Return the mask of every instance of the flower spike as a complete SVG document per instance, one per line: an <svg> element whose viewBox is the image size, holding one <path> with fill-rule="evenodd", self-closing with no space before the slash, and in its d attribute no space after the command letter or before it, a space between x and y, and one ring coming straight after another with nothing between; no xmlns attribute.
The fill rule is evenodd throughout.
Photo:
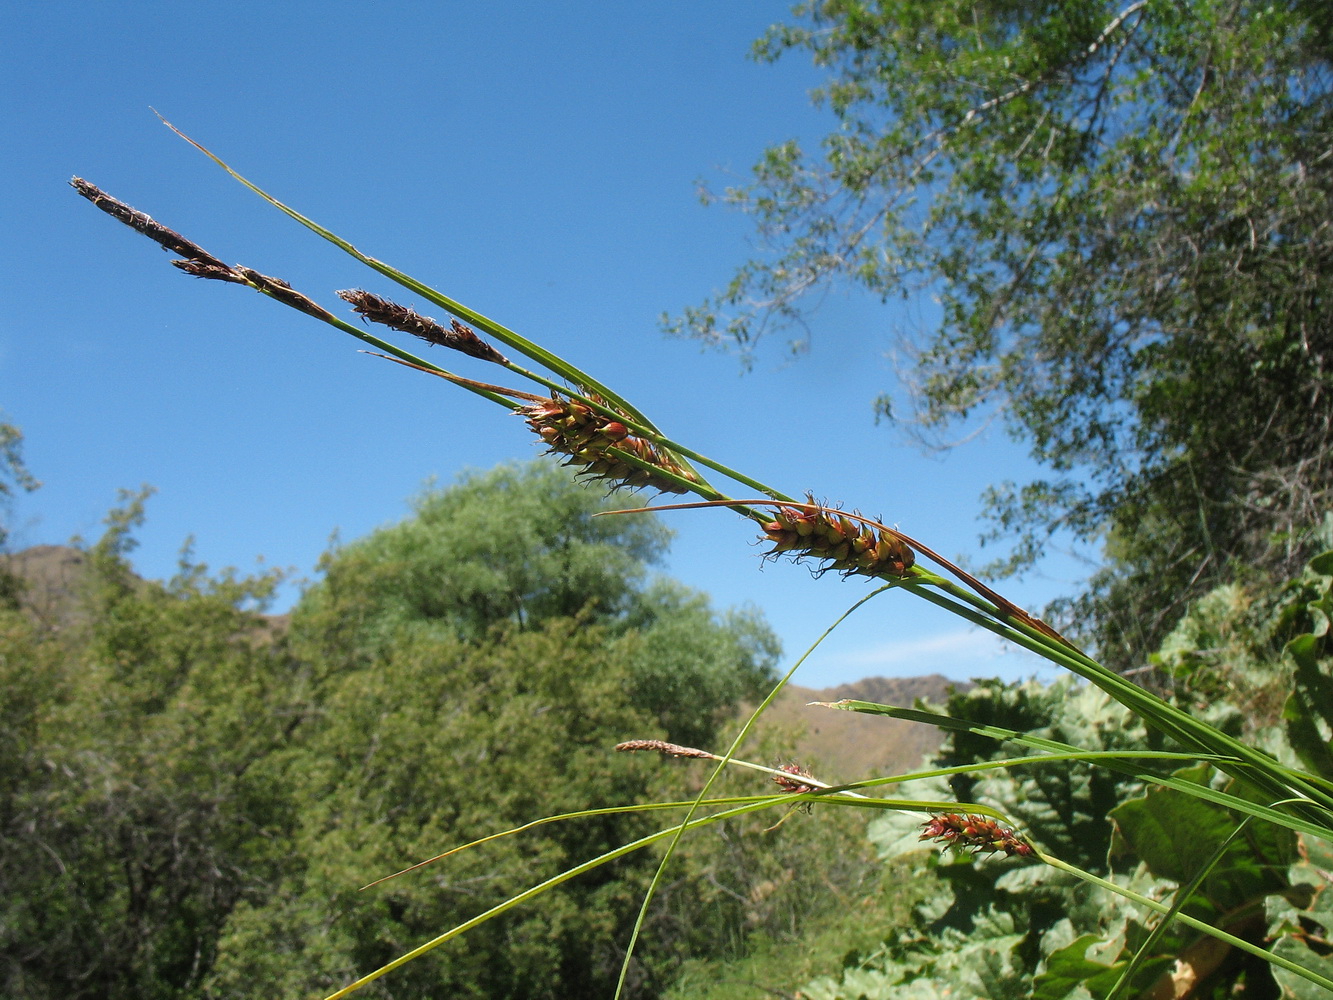
<svg viewBox="0 0 1333 1000"><path fill-rule="evenodd" d="M413 335L433 345L445 346L476 358L504 365L509 363L506 357L482 339L469 327L454 319L448 329L432 318L423 316L408 308L361 289L349 289L336 292L365 320L381 324Z"/></svg>
<svg viewBox="0 0 1333 1000"><path fill-rule="evenodd" d="M834 569L846 575L859 575L904 577L915 563L915 553L896 533L843 515L837 510L819 505L810 496L810 504L804 508L782 505L777 506L772 520L763 525L765 536L774 546L765 554L772 557L789 552L798 560L808 557L827 562L818 572Z"/></svg>
<svg viewBox="0 0 1333 1000"><path fill-rule="evenodd" d="M662 449L640 437L633 435L625 424L609 417L576 399L567 399L554 394L549 398L542 398L517 410L548 447L549 451L569 456L568 465L583 464L582 475L635 489L651 487L665 493L685 493L688 489L672 479L656 474L656 470L696 483L697 477ZM589 396L600 404L607 405L600 397ZM627 455L638 461L629 461Z"/></svg>
<svg viewBox="0 0 1333 1000"><path fill-rule="evenodd" d="M1003 853L1009 856L1031 857L1035 853L1034 848L1011 829L995 821L979 815L966 815L951 813L934 816L924 824L920 840L937 840L946 848L966 849L976 853Z"/></svg>

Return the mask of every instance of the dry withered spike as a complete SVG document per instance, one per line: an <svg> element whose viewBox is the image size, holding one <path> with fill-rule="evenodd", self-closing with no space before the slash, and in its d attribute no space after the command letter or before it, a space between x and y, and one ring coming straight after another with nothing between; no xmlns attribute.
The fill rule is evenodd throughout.
<svg viewBox="0 0 1333 1000"><path fill-rule="evenodd" d="M360 289L349 289L336 292L365 320L378 323L416 336L431 344L450 348L479 359L501 364L508 364L508 359L489 344L484 341L470 328L453 318L448 329L432 318L424 316L407 307Z"/></svg>
<svg viewBox="0 0 1333 1000"><path fill-rule="evenodd" d="M468 355L499 364L508 364L508 359L488 343L482 340L473 330L456 319L451 319L451 331L454 339L447 345Z"/></svg>
<svg viewBox="0 0 1333 1000"><path fill-rule="evenodd" d="M70 182L77 192L101 210L158 243L164 248L185 258L223 270L230 270L226 264L180 234L155 221L145 213L141 212L114 198L83 178L73 177Z"/></svg>
<svg viewBox="0 0 1333 1000"><path fill-rule="evenodd" d="M174 260L170 262L173 266L190 275L201 278L243 284L249 284L248 280L230 267L222 267L199 260L189 259L185 260Z"/></svg>
<svg viewBox="0 0 1333 1000"><path fill-rule="evenodd" d="M238 265L234 270L253 286L262 291L266 292L276 299L315 318L331 322L335 321L335 316L303 294L295 290L287 283L279 279L264 275L250 268Z"/></svg>
<svg viewBox="0 0 1333 1000"><path fill-rule="evenodd" d="M656 739L641 739L623 742L615 746L615 752L630 752L651 751L666 756L685 758L716 759L716 755L699 749L679 745Z"/></svg>
<svg viewBox="0 0 1333 1000"><path fill-rule="evenodd" d="M74 177L70 182L77 192L103 211L185 259L170 262L183 271L197 277L249 285L310 316L327 321L336 321L333 315L306 296L292 289L288 283L242 266L231 267L180 234L160 224L147 215L116 199L82 178Z"/></svg>

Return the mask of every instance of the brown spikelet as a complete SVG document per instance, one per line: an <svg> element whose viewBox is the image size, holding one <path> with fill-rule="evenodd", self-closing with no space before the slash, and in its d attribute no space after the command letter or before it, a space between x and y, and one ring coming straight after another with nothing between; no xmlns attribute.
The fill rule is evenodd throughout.
<svg viewBox="0 0 1333 1000"><path fill-rule="evenodd" d="M813 779L813 774L796 762L790 762L778 768L782 773L773 775L773 780L785 793L798 794L816 791L816 786L801 781L802 778Z"/></svg>
<svg viewBox="0 0 1333 1000"><path fill-rule="evenodd" d="M1019 836L1015 831L995 821L982 816L950 813L932 816L924 825L920 840L935 840L947 848L970 850L976 853L1003 853L1009 856L1031 857L1035 853L1033 847Z"/></svg>
<svg viewBox="0 0 1333 1000"><path fill-rule="evenodd" d="M250 284L247 279L231 267L219 266L202 261L191 259L169 261L173 266L190 275L201 278L241 284Z"/></svg>
<svg viewBox="0 0 1333 1000"><path fill-rule="evenodd" d="M332 314L284 281L243 266L230 267L192 241L106 193L96 186L79 177L73 177L70 182L76 191L106 213L151 239L169 251L179 254L184 259L171 261L173 265L188 274L201 278L248 285L306 314L325 321L334 321Z"/></svg>
<svg viewBox="0 0 1333 1000"><path fill-rule="evenodd" d="M469 327L455 319L451 320L450 327L446 328L433 318L423 316L411 309L363 290L349 289L336 292L366 321L378 323L413 335L433 345L444 346L476 358L500 364L508 364L508 359L480 337Z"/></svg>
<svg viewBox="0 0 1333 1000"><path fill-rule="evenodd" d="M234 270L245 278L247 282L257 289L266 293L281 302L316 318L330 322L336 320L331 313L303 294L295 290L285 281L262 274L250 268L238 265Z"/></svg>
<svg viewBox="0 0 1333 1000"><path fill-rule="evenodd" d="M198 260L174 260L172 265L193 276L208 279L243 284L268 294L279 301L308 315L329 322L334 321L332 314L305 295L295 290L286 282L281 279L265 275L253 269L240 265L234 267L218 266Z"/></svg>
<svg viewBox="0 0 1333 1000"><path fill-rule="evenodd" d="M131 207L106 193L95 185L79 177L73 177L69 183L79 194L89 200L93 205L180 256L225 271L231 270L226 264L180 234L157 222L146 214Z"/></svg>
<svg viewBox="0 0 1333 1000"><path fill-rule="evenodd" d="M693 482L697 478L667 453L644 439L631 434L625 424L611 418L580 401L555 396L537 401L517 410L548 447L549 451L569 456L568 465L582 464L582 475L632 489L651 487L665 493L685 493L688 489L654 472L660 470ZM626 460L624 453L634 457L642 465ZM601 403L600 397L589 396Z"/></svg>
<svg viewBox="0 0 1333 1000"><path fill-rule="evenodd" d="M616 752L630 752L651 751L667 756L683 758L716 759L716 755L706 751L654 739L640 739L623 742L615 746Z"/></svg>
<svg viewBox="0 0 1333 1000"><path fill-rule="evenodd" d="M905 576L915 562L915 555L910 546L888 529L850 518L838 510L815 504L811 496L809 509L787 506L777 506L772 520L763 525L765 538L774 545L765 555L770 557L790 552L796 559L813 558L825 563L818 571L836 570L846 575L858 574L872 576Z"/></svg>

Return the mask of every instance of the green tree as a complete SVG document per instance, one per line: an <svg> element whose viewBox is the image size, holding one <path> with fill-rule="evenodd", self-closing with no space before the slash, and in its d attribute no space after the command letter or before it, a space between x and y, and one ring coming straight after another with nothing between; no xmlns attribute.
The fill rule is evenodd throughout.
<svg viewBox="0 0 1333 1000"><path fill-rule="evenodd" d="M28 470L22 456L23 435L17 427L7 422L0 421L0 503L7 507L18 489L29 492L37 488L41 485ZM6 544L8 536L8 526L4 521L0 521L0 549Z"/></svg>
<svg viewBox="0 0 1333 1000"><path fill-rule="evenodd" d="M263 879L290 808L283 795L253 763L282 743L293 720L287 689L289 673L256 610L272 592L277 576L211 578L203 567L183 559L180 573L166 585L136 578L126 561L144 498L137 496L110 516L106 535L85 554L85 576L76 611L49 623L15 609L0 611L0 682L5 689L0 758L0 987L5 996L32 998L174 998L194 993L211 964L218 934L231 908Z"/></svg>
<svg viewBox="0 0 1333 1000"><path fill-rule="evenodd" d="M455 485L418 496L411 517L327 554L323 581L308 590L292 614L291 651L309 669L311 713L288 751L270 760L299 807L285 869L265 896L239 906L227 923L209 996L290 995L338 987L557 872L644 834L662 821L642 816L610 816L542 827L474 850L358 894L358 886L441 851L551 814L682 795L678 769L611 751L616 743L631 737L711 738L740 701L771 681L776 640L755 614L716 615L702 596L647 572L664 551L667 533L651 518L594 518L611 505L549 462L464 475ZM654 858L641 854L577 880L392 973L370 995L557 998L610 993ZM631 980L636 996L658 992L685 948L706 946L692 925L658 910ZM684 889L673 900L697 898Z"/></svg>
<svg viewBox="0 0 1333 1000"><path fill-rule="evenodd" d="M305 593L287 625L260 614L279 577L212 574L188 558L166 584L137 578L128 560L146 494L132 495L110 515L104 538L82 553L85 578L76 609L48 619L0 608L0 982L0 993L18 998L289 996L341 984L546 877L657 827L661 819L615 816L541 827L359 895L357 886L448 847L548 815L597 806L684 796L684 770L612 750L624 738L688 734L707 738L771 677L777 642L754 613L715 614L701 595L649 574L667 533L650 518L592 518L609 504L546 463L470 475L449 489L421 495L414 516L328 554L324 579ZM654 859L644 854L598 871L402 971L385 987L398 996L583 997L612 985ZM658 991L687 948L710 946L690 922L658 910L633 980L640 995ZM699 897L677 886L676 900Z"/></svg>
<svg viewBox="0 0 1333 1000"><path fill-rule="evenodd" d="M567 471L547 460L467 474L446 490L428 490L414 500L412 516L328 554L322 564L324 579L304 596L292 624L308 660L322 669L347 670L370 663L408 637L481 642L495 631L538 629L550 621L574 618L603 627L624 656L632 697L661 722L673 740L710 742L717 722L740 701L764 693L781 648L756 611L739 609L717 616L704 595L650 573L665 553L671 533L651 516L596 517L596 513L622 506L604 499L600 488L572 483Z"/></svg>
<svg viewBox="0 0 1333 1000"><path fill-rule="evenodd" d="M10 507L16 489L31 492L41 485L28 470L22 456L23 435L17 427L7 422L0 421L0 554L5 551L8 543ZM17 602L19 586L17 578L5 566L0 566L0 605L14 606Z"/></svg>
<svg viewBox="0 0 1333 1000"><path fill-rule="evenodd" d="M1189 601L1247 564L1286 579L1311 555L1306 535L1333 497L1333 323L1333 100L1333 8L1319 0L1222 0L1020 3L997 0L816 0L796 6L794 23L772 27L755 48L763 61L805 50L829 75L814 97L837 121L815 154L791 140L768 149L749 184L728 190L723 200L752 215L772 252L744 265L720 295L669 324L674 330L750 352L765 328L799 319L806 294L845 281L887 298L927 289L941 302L938 325L913 339L904 391L880 397L879 412L935 442L959 421L997 415L1053 474L1039 482L997 485L986 498L996 537L1018 537L1012 556L993 568L1014 571L1034 560L1055 531L1104 544L1107 564L1073 614L1110 664L1136 664L1155 646Z"/></svg>
<svg viewBox="0 0 1333 1000"><path fill-rule="evenodd" d="M214 996L297 995L332 990L572 865L650 831L651 818L605 817L543 827L466 853L358 894L358 886L459 845L554 813L642 800L650 796L652 763L615 754L611 748L628 733L654 731L653 722L631 701L615 645L602 628L562 618L527 631L508 631L475 642L405 634L372 663L328 676L315 691L320 717L281 763L282 781L300 805L286 871L262 898L242 907L229 919L209 993ZM546 997L596 996L612 986L651 858L641 857L594 873L488 924L393 974L373 996Z"/></svg>
<svg viewBox="0 0 1333 1000"><path fill-rule="evenodd" d="M104 538L83 552L84 581L74 609L47 618L0 607L0 992L15 998L287 996L337 986L540 880L657 827L651 816L612 816L541 828L363 894L358 885L453 845L559 812L681 795L681 769L612 751L620 739L683 734L707 738L771 677L777 641L753 612L716 615L702 595L648 574L668 536L651 518L591 516L609 505L547 463L468 475L454 487L421 495L414 516L327 555L324 580L304 594L288 625L260 615L280 576L214 575L186 556L168 583L138 579L128 561L147 494L131 495L109 517ZM645 854L599 871L403 971L391 981L395 996L586 996L612 984L654 860ZM661 917L634 974L641 992L657 990L686 948L709 947L689 922Z"/></svg>

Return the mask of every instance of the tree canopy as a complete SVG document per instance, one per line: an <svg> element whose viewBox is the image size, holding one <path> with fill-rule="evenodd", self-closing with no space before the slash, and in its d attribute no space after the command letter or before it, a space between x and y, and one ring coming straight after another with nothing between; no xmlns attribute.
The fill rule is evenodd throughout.
<svg viewBox="0 0 1333 1000"><path fill-rule="evenodd" d="M553 814L684 796L681 769L612 750L626 738L710 741L771 678L777 640L755 612L717 613L702 594L648 572L664 551L667 534L652 518L593 518L610 504L548 462L476 473L418 498L412 516L327 553L323 579L305 591L288 620L260 615L280 577L213 574L184 555L177 577L164 583L137 578L128 560L146 496L135 495L111 515L102 541L69 557L82 569L67 608L44 617L17 603L0 611L0 993L27 998L289 996L329 992L537 882L656 828L661 818L615 814L540 827L360 894L359 886L449 848ZM580 997L610 992L654 859L644 853L599 870L403 969L390 988L395 996ZM642 992L656 992L683 952L722 948L692 921L659 907L633 975ZM692 887L714 858L700 852L670 898L687 911L705 890ZM740 900L767 868L731 864L721 875Z"/></svg>
<svg viewBox="0 0 1333 1000"><path fill-rule="evenodd" d="M938 324L909 337L904 384L876 401L880 414L935 442L962 421L998 416L1052 474L1038 482L998 484L986 497L995 537L1015 536L1019 544L998 570L1017 571L1037 557L1052 532L1104 543L1109 567L1094 579L1080 617L1108 661L1129 665L1155 646L1187 601L1246 563L1287 577L1310 555L1309 534L1333 496L1333 406L1330 402L1333 282L1333 7L1315 0L1271 4L1240 0L1014 3L1007 0L820 0L795 6L793 23L774 26L755 46L762 61L806 51L829 76L813 97L836 121L817 152L789 140L766 150L750 183L727 190L722 200L753 216L768 251L743 265L723 292L668 324L674 331L750 353L765 330L801 319L810 292L844 281L889 299L926 291L939 300Z"/></svg>
<svg viewBox="0 0 1333 1000"><path fill-rule="evenodd" d="M765 691L781 647L757 610L741 608L716 614L705 595L650 573L665 555L671 533L652 516L595 517L598 512L614 509L597 488L573 483L567 471L547 461L466 474L446 490L427 490L415 499L413 516L327 554L323 562L324 579L304 596L293 617L293 638L308 647L311 660L348 669L363 666L405 641L454 640L477 643L497 634L538 629L556 620L575 620L602 627L629 672L632 694L679 742L711 741L720 712Z"/></svg>
<svg viewBox="0 0 1333 1000"><path fill-rule="evenodd" d="M29 492L41 485L28 470L22 456L23 435L17 427L0 419L0 552L4 551L8 542L10 526L10 508L16 488ZM0 568L0 604L14 604L17 598L18 583L10 573Z"/></svg>
<svg viewBox="0 0 1333 1000"><path fill-rule="evenodd" d="M0 990L7 996L41 998L175 998L197 991L214 958L217 938L229 912L283 856L289 801L266 768L251 765L285 745L300 717L287 664L255 610L272 594L277 576L210 576L187 561L170 584L138 580L127 563L144 498L137 495L109 517L107 534L78 560L84 571L64 613L49 618L0 607L0 683L5 690L0 746Z"/></svg>

